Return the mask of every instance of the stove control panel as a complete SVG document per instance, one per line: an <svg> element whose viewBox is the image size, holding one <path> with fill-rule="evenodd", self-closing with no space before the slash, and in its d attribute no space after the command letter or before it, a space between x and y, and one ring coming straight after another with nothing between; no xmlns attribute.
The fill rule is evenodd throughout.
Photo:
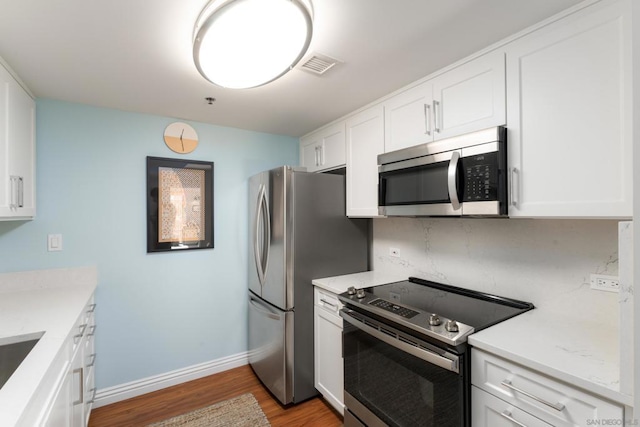
<svg viewBox="0 0 640 427"><path fill-rule="evenodd" d="M379 297L365 289L357 289L353 288L337 296L345 305L378 315L394 322L441 341L453 345L458 345L466 342L467 336L474 331L473 327L441 316L435 313L426 312L414 307L409 307Z"/></svg>
<svg viewBox="0 0 640 427"><path fill-rule="evenodd" d="M385 300L379 299L373 300L369 304L373 306L378 307L398 315L402 317L410 319L419 314L419 312L398 305Z"/></svg>

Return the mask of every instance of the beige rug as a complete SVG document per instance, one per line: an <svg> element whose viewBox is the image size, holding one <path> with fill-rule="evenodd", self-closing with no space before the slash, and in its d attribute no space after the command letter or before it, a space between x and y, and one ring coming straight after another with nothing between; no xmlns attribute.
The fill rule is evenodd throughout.
<svg viewBox="0 0 640 427"><path fill-rule="evenodd" d="M147 427L227 427L231 426L236 427L268 427L270 424L254 396L250 392L240 396L203 408L162 421L150 425Z"/></svg>

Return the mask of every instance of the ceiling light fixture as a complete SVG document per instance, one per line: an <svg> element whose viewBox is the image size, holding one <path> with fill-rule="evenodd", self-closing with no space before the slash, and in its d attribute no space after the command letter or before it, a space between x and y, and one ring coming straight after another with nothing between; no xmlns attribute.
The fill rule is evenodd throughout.
<svg viewBox="0 0 640 427"><path fill-rule="evenodd" d="M313 16L311 0L211 0L196 20L193 37L193 57L198 71L208 80L221 87L238 89L257 87L277 79L290 71L305 54L311 42L313 23Z"/></svg>

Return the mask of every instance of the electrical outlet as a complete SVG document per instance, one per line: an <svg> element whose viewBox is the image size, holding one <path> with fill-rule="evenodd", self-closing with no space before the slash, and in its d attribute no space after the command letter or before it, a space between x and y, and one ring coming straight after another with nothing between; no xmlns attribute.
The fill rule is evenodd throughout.
<svg viewBox="0 0 640 427"><path fill-rule="evenodd" d="M389 250L389 255L393 257L400 257L400 250L397 248L390 247Z"/></svg>
<svg viewBox="0 0 640 427"><path fill-rule="evenodd" d="M595 274L591 274L590 277L591 285L591 289L606 291L611 292L619 292L620 285L619 284L619 277L615 276Z"/></svg>

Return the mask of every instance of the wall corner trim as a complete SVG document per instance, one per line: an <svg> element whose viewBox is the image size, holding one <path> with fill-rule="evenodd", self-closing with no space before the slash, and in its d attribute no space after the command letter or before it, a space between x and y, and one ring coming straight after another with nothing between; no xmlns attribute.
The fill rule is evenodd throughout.
<svg viewBox="0 0 640 427"><path fill-rule="evenodd" d="M218 373L248 364L248 352L241 353L198 364L172 371L162 374L114 386L103 389L97 390L94 401L93 408L97 408L172 386Z"/></svg>

